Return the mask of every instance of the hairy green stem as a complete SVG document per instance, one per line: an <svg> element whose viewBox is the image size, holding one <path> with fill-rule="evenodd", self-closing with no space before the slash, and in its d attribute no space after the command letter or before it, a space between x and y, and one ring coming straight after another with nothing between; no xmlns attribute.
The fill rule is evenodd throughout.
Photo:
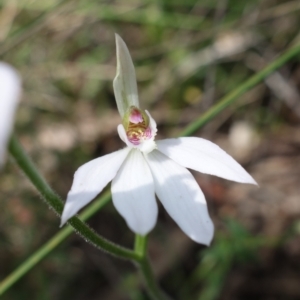
<svg viewBox="0 0 300 300"><path fill-rule="evenodd" d="M135 237L135 244L134 248L136 253L141 257L140 261L138 263L139 268L143 276L149 294L153 300L164 300L168 299L166 295L164 293L159 287L152 270L150 262L148 258L147 251L147 236L142 236L137 234Z"/></svg>

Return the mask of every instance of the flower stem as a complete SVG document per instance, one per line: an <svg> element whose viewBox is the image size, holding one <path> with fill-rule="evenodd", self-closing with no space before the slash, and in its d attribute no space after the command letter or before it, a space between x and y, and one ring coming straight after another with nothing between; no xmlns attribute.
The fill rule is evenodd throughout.
<svg viewBox="0 0 300 300"><path fill-rule="evenodd" d="M135 242L134 249L135 253L139 254L142 258L145 254L146 256L147 243L148 239L147 236L143 236L136 234L135 237Z"/></svg>
<svg viewBox="0 0 300 300"><path fill-rule="evenodd" d="M146 287L149 294L153 300L165 300L169 299L165 294L160 288L157 283L147 254L147 236L136 235L135 238L135 244L134 249L136 254L140 255L140 259L137 263L144 278L145 284L146 282Z"/></svg>
<svg viewBox="0 0 300 300"><path fill-rule="evenodd" d="M9 149L10 153L14 158L18 165L41 194L43 198L49 206L56 214L61 215L63 207L63 203L59 197L50 187L39 173L29 158L16 138L13 136L10 141L9 145ZM75 232L82 236L85 240L93 245L98 248L104 251L116 256L120 258L131 260L138 260L139 256L133 251L117 245L107 240L99 235L91 229L88 225L83 222L77 217L73 217L68 222L73 228Z"/></svg>
<svg viewBox="0 0 300 300"><path fill-rule="evenodd" d="M145 256L143 260L141 260L139 264L140 270L143 275L145 283L146 283L146 287L150 297L154 300L167 300L171 299L167 296L165 294L160 288L157 283L154 275L152 270L150 262L147 256Z"/></svg>

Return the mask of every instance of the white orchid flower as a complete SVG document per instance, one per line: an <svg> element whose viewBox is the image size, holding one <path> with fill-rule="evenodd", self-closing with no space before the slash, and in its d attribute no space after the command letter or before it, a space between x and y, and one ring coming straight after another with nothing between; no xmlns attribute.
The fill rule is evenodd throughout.
<svg viewBox="0 0 300 300"><path fill-rule="evenodd" d="M101 192L106 185L111 181L112 200L115 207L125 220L131 230L139 235L145 235L151 231L156 224L158 212L155 193L169 214L179 226L190 238L196 242L208 245L212 240L214 228L208 213L205 197L197 183L187 168L243 183L257 184L254 179L230 156L215 144L207 140L194 137L186 137L154 141L157 130L155 121L147 111L142 111L139 107L136 78L133 63L126 45L120 37L116 34L117 56L117 73L113 83L118 109L123 121L118 127L119 136L127 146L123 149L90 161L79 168L75 173L72 187L68 194L61 221L62 225Z"/></svg>
<svg viewBox="0 0 300 300"><path fill-rule="evenodd" d="M19 76L15 70L9 65L0 61L0 167L2 166L5 160L6 154L7 144L13 127L14 121L14 117L16 109L20 99L21 89L21 81Z"/></svg>

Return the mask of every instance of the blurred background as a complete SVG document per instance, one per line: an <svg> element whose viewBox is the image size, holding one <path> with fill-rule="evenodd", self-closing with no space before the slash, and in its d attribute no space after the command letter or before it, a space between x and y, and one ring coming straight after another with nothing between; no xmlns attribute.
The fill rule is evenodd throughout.
<svg viewBox="0 0 300 300"><path fill-rule="evenodd" d="M1 0L0 5L0 59L10 63L19 70L23 78L24 93L17 113L15 131L22 144L41 172L64 200L71 185L74 173L79 166L90 160L123 147L115 129L121 120L116 108L112 86L116 63L114 34L118 33L126 41L136 67L141 107L149 110L158 123L158 138L174 137L186 126L215 104L221 97L260 70L288 48L300 40L300 1L266 0L241 1L237 0L160 0L154 1L132 0L124 1L68 0ZM241 163L259 183L259 188L235 183L196 173L195 177L204 192L216 229L214 241L209 248L196 244L183 234L161 206L158 224L149 237L149 252L157 278L167 293L176 299L222 300L275 299L300 300L300 58L298 56L241 98L194 135L214 141ZM99 299L126 300L148 300L136 270L130 263L118 260L98 251L73 234L1 297L5 300ZM0 189L0 281L59 230L59 220L40 198L38 194L11 160L1 172ZM121 217L110 203L89 220L89 224L102 235L124 246L132 247L134 238Z"/></svg>

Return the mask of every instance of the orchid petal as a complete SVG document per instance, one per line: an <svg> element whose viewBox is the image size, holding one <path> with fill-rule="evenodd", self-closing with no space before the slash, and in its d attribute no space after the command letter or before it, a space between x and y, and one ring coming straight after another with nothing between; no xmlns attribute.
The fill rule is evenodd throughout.
<svg viewBox="0 0 300 300"><path fill-rule="evenodd" d="M136 76L134 66L128 49L125 43L120 36L116 34L117 61L117 72L113 82L114 91L118 110L122 118L123 118L127 110L130 106L134 106L139 107L138 93L137 88Z"/></svg>
<svg viewBox="0 0 300 300"><path fill-rule="evenodd" d="M205 198L199 186L189 171L176 163L155 149L154 151L145 156L149 164L154 181L156 194L169 214L179 226L190 238L196 242L209 245L212 239L214 229L213 224L209 216Z"/></svg>
<svg viewBox="0 0 300 300"><path fill-rule="evenodd" d="M0 91L0 166L3 164L5 157L8 140L10 136L13 126L14 120L14 116L18 103L20 99L21 89L21 80L17 72L9 65L0 61L0 82L1 86Z"/></svg>
<svg viewBox="0 0 300 300"><path fill-rule="evenodd" d="M151 133L154 141L154 137L156 136L157 132L157 126L156 122L152 117L148 111L149 110L145 110L145 111L149 118L149 126L151 130Z"/></svg>
<svg viewBox="0 0 300 300"><path fill-rule="evenodd" d="M111 186L113 203L118 212L119 212L126 221L130 229L134 232L141 235L145 235L152 230L156 223L158 211L157 204L155 198L154 185L151 172L145 159L140 151L135 149L130 152L113 181Z"/></svg>
<svg viewBox="0 0 300 300"><path fill-rule="evenodd" d="M84 206L90 202L96 195L100 193L105 186L114 178L128 154L130 150L128 147L123 149L101 157L93 160L81 166L74 174L74 180L71 189L68 194L61 220L61 226L67 222L72 217Z"/></svg>
<svg viewBox="0 0 300 300"><path fill-rule="evenodd" d="M246 172L244 168L229 155L217 145L205 139L193 137L180 137L182 138L161 140L156 142L158 150L182 166L204 173L221 177L230 180L243 183L257 184L255 180Z"/></svg>

